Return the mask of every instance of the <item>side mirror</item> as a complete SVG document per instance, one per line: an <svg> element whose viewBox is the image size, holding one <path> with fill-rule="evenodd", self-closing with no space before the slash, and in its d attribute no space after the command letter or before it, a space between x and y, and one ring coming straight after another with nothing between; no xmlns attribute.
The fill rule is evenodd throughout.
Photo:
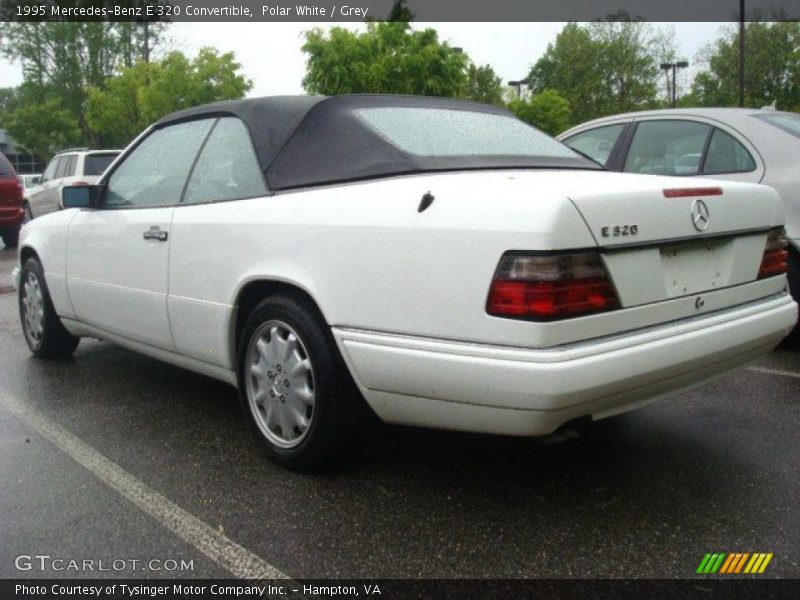
<svg viewBox="0 0 800 600"><path fill-rule="evenodd" d="M80 185L78 186L66 186L62 188L62 204L64 209L73 208L95 208L99 207L102 196L103 186L97 185Z"/></svg>

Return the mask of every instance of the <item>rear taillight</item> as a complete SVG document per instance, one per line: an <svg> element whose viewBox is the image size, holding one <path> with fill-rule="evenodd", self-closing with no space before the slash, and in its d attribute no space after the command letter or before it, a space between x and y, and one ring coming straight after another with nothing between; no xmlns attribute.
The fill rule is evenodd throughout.
<svg viewBox="0 0 800 600"><path fill-rule="evenodd" d="M521 318L535 320L552 320L579 316L619 308L619 301L597 253L587 253L538 255L514 254L502 257L491 286L487 303L487 312L493 316Z"/></svg>
<svg viewBox="0 0 800 600"><path fill-rule="evenodd" d="M787 273L788 267L788 246L785 236L785 230L782 228L771 229L768 235L765 249L758 275L759 279Z"/></svg>

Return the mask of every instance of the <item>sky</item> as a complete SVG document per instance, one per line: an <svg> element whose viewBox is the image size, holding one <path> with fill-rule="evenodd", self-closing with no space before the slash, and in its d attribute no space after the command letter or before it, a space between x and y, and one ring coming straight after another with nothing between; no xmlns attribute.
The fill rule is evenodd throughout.
<svg viewBox="0 0 800 600"><path fill-rule="evenodd" d="M311 23L181 23L172 24L169 29L170 47L193 56L202 46L212 46L223 52L233 51L242 65L244 74L252 80L254 85L248 96L303 93L301 82L305 72L305 57L300 48L302 44L302 32L315 25ZM438 30L440 38L464 50L477 65L489 63L504 81L521 79L527 75L532 64L545 52L548 43L553 41L564 23L413 23L414 28L432 27ZM722 23L655 23L656 27L671 27L674 31L680 58L693 63L699 49L717 37ZM22 82L21 65L0 60L0 87L15 86ZM354 29L365 28L358 24L337 24ZM691 77L695 67L684 75L685 82ZM322 29L331 27L331 23L320 23Z"/></svg>

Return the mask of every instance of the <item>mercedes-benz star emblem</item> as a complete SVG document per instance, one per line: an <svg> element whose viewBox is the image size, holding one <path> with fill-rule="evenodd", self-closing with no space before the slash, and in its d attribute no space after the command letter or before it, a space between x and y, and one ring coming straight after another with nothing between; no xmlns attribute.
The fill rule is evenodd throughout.
<svg viewBox="0 0 800 600"><path fill-rule="evenodd" d="M705 231L708 227L710 223L710 216L708 207L702 200L696 199L692 205L691 216L694 227L699 231Z"/></svg>

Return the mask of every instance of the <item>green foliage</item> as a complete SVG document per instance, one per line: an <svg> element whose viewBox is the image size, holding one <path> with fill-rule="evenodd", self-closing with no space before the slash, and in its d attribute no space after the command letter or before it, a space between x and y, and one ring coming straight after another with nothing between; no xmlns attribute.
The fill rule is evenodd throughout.
<svg viewBox="0 0 800 600"><path fill-rule="evenodd" d="M515 98L509 103L508 107L517 117L550 135L554 136L568 128L571 121L571 113L569 103L557 91L547 89L533 96L529 99Z"/></svg>
<svg viewBox="0 0 800 600"><path fill-rule="evenodd" d="M465 98L482 103L500 105L504 104L504 87L502 82L502 78L497 75L490 65L477 66L470 62L467 68L467 79L465 88L463 94Z"/></svg>
<svg viewBox="0 0 800 600"><path fill-rule="evenodd" d="M414 31L407 22L367 23L367 31L359 34L340 27L332 28L327 34L319 29L307 31L302 49L307 55L307 71L303 81L306 91L312 94L333 95L351 93L386 93L457 97L462 95L467 80L466 69L468 59L465 54L456 51L445 42L441 42L436 31L432 29Z"/></svg>
<svg viewBox="0 0 800 600"><path fill-rule="evenodd" d="M93 130L103 132L103 143L108 146L124 146L149 124L174 111L219 100L242 98L252 86L252 82L239 73L241 65L235 61L234 53L218 54L213 48L203 48L194 60L190 60L180 52L172 52L159 62L139 64L122 70L120 74L109 79L104 89L94 87L89 89L86 117Z"/></svg>
<svg viewBox="0 0 800 600"><path fill-rule="evenodd" d="M3 114L2 125L15 140L19 140L29 152L46 160L61 148L79 145L81 141L81 133L76 121L70 112L61 106L58 99L50 99L42 102L24 103L24 93L21 104L14 110Z"/></svg>
<svg viewBox="0 0 800 600"><path fill-rule="evenodd" d="M751 22L746 24L745 93L745 105L749 107L759 107L775 103L778 109L800 111L800 22L785 21L768 23L762 22ZM697 74L693 83L690 101L700 106L738 106L738 77L739 69L738 46L738 28L730 27L724 30L722 36L704 49L707 69Z"/></svg>
<svg viewBox="0 0 800 600"><path fill-rule="evenodd" d="M553 89L569 103L574 124L602 116L652 107L656 104L658 92L657 84L660 74L658 64L674 52L671 40L648 24L625 20L584 24L568 23L548 47L544 55L534 64L529 75L530 89L535 93Z"/></svg>
<svg viewBox="0 0 800 600"><path fill-rule="evenodd" d="M66 145L80 145L97 146L102 140L97 130L91 128L86 118L86 107L89 88L103 89L108 81L119 69L132 66L142 53L144 41L141 28L132 22L61 22L0 23L0 56L21 63L24 81L14 101L0 105L0 121L21 146L45 159L55 150ZM165 25L151 25L150 30L150 46L158 48Z"/></svg>
<svg viewBox="0 0 800 600"><path fill-rule="evenodd" d="M407 6L406 0L394 0L391 10L386 20L390 22L409 22L414 20L415 15Z"/></svg>

